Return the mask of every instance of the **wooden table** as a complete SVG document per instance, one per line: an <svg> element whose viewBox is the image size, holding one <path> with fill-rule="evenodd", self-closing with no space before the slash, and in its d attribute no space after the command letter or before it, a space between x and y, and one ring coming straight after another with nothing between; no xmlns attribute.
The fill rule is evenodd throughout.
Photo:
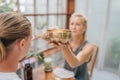
<svg viewBox="0 0 120 80"><path fill-rule="evenodd" d="M48 74L45 73L44 68L44 66L40 66L40 67L33 69L33 80L75 80L75 78L64 79L60 79L54 76L52 72ZM47 76L48 77L50 78L48 79L46 79L46 74Z"/></svg>

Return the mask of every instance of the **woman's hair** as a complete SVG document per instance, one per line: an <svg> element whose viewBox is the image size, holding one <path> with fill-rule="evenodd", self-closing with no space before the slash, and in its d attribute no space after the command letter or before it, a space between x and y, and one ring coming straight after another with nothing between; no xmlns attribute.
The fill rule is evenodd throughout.
<svg viewBox="0 0 120 80"><path fill-rule="evenodd" d="M31 24L29 20L27 18L20 14L15 12L8 12L0 14L0 62L5 59L8 55L8 53L6 53L7 49L7 47L8 47L14 42L18 39L25 38L29 36L31 31Z"/></svg>
<svg viewBox="0 0 120 80"><path fill-rule="evenodd" d="M87 19L85 15L83 14L77 13L73 13L70 18L70 19L74 17L78 17L82 20L82 24L86 27L87 30ZM82 34L84 35L84 40L86 37L86 31Z"/></svg>

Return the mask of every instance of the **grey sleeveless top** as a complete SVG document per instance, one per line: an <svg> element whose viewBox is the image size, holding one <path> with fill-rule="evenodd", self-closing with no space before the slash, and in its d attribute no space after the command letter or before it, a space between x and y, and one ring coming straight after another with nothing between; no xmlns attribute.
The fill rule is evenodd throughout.
<svg viewBox="0 0 120 80"><path fill-rule="evenodd" d="M65 61L64 68L68 70L73 71L75 75L75 79L78 80L88 80L89 78L89 77L87 69L87 62L75 68L71 68L69 64ZM86 41L82 43L75 52L72 50L72 47L71 49L76 56L88 42Z"/></svg>

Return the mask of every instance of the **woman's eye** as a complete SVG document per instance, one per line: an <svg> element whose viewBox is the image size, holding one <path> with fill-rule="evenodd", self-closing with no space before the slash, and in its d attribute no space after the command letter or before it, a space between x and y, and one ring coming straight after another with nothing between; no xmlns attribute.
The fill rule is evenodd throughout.
<svg viewBox="0 0 120 80"><path fill-rule="evenodd" d="M73 25L73 23L70 23L70 25Z"/></svg>

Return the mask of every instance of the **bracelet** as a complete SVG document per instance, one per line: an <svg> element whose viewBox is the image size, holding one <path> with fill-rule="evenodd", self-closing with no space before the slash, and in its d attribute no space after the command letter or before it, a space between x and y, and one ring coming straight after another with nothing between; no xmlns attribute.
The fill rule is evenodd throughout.
<svg viewBox="0 0 120 80"><path fill-rule="evenodd" d="M43 62L44 62L44 57L45 59L44 54L43 52L38 53L32 52L33 53L29 53L28 58L32 57L33 56L39 60Z"/></svg>
<svg viewBox="0 0 120 80"><path fill-rule="evenodd" d="M41 52L37 54L37 58L43 62L44 62L44 57L45 59L44 54L45 53Z"/></svg>

